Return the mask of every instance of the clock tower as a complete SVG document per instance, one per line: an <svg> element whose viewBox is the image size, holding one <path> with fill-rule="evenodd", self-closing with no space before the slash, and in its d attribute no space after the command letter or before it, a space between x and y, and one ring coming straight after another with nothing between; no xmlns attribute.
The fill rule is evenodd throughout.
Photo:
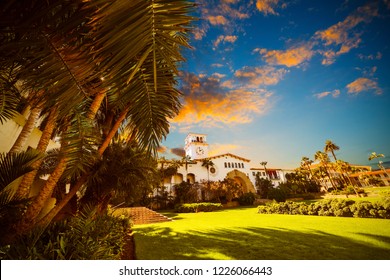
<svg viewBox="0 0 390 280"><path fill-rule="evenodd" d="M188 156L192 159L200 159L207 158L208 156L208 144L206 140L206 134L190 133L189 133L185 139L185 150L186 156Z"/></svg>

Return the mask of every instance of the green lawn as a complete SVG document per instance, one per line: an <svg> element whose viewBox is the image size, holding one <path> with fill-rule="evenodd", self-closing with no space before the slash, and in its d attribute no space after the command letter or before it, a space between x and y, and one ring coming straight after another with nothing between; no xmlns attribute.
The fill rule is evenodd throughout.
<svg viewBox="0 0 390 280"><path fill-rule="evenodd" d="M256 208L238 208L215 212L178 214L170 213L175 221L150 225L135 226L133 230L135 241L137 259L150 259L157 260L176 259L180 260L191 259L212 259L216 260L233 259L266 259L271 260L292 259L296 260L317 259L331 259L335 260L348 259L390 259L390 220L353 218L281 215L275 215L257 214Z"/></svg>

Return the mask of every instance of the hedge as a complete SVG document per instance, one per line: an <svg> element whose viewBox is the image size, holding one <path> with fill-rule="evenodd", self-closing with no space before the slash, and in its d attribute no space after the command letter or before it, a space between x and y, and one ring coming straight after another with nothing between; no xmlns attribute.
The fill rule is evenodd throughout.
<svg viewBox="0 0 390 280"><path fill-rule="evenodd" d="M386 198L375 202L363 201L357 201L345 199L339 199L325 199L311 204L307 204L303 202L296 202L288 201L279 203L275 202L265 205L258 206L258 213L263 214L279 214L302 215L332 216L341 217L379 218L390 219L390 199Z"/></svg>
<svg viewBox="0 0 390 280"><path fill-rule="evenodd" d="M180 204L175 207L175 211L179 213L187 213L206 212L210 212L218 210L223 208L222 204L220 203L189 203L185 204Z"/></svg>

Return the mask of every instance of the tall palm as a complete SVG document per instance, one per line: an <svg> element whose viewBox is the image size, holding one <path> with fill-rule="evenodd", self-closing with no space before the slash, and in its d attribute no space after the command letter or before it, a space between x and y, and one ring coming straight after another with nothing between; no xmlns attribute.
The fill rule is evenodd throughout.
<svg viewBox="0 0 390 280"><path fill-rule="evenodd" d="M330 174L329 169L329 165L330 161L328 156L326 153L319 151L317 151L314 156L315 160L318 160L322 166L323 166L329 180L333 188L337 189L337 188L334 183L331 175Z"/></svg>
<svg viewBox="0 0 390 280"><path fill-rule="evenodd" d="M311 168L311 166L313 162L313 160L311 160L307 157L303 156L305 157L302 157L301 162L301 166L307 169L311 177L312 178L313 178L313 174Z"/></svg>
<svg viewBox="0 0 390 280"><path fill-rule="evenodd" d="M329 153L329 151L332 155L335 161L337 161L336 155L335 155L334 151L336 151L340 149L340 147L338 146L330 140L326 140L324 150L325 153Z"/></svg>
<svg viewBox="0 0 390 280"><path fill-rule="evenodd" d="M268 161L263 161L259 163L264 167L264 168L267 179L270 179L266 168L267 162Z"/></svg>
<svg viewBox="0 0 390 280"><path fill-rule="evenodd" d="M369 157L368 159L371 161L372 160L378 158L383 158L386 156L383 154L377 154L376 152L372 152ZM384 166L383 167L383 163L382 161L378 161L378 165L381 170L387 174L387 172Z"/></svg>
<svg viewBox="0 0 390 280"><path fill-rule="evenodd" d="M208 179L208 184L210 180L209 177L209 173L210 167L213 167L214 165L214 164L211 160L206 158L207 159L203 159L202 162L202 167L205 167L207 169Z"/></svg>

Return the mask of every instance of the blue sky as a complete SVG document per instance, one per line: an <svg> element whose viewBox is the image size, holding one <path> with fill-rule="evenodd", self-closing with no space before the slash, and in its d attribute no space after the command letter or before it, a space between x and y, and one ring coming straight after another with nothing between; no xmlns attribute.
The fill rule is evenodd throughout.
<svg viewBox="0 0 390 280"><path fill-rule="evenodd" d="M253 167L259 166L259 162L268 161L268 167L283 168L294 168L298 166L303 155L313 159L316 151L323 149L326 140L330 139L341 148L336 154L341 159L354 164L369 164L368 157L371 152L383 153L387 157L383 161L390 161L390 30L390 0L370 1L351 0L341 1L224 0L216 1L200 0L197 15L200 19L194 23L194 33L191 38L193 49L184 53L187 60L181 67L180 87L183 93L183 106L178 116L171 121L171 130L166 140L162 144L161 155L167 158L175 157L182 151L186 134L190 132L207 134L211 155L229 152L250 159Z"/></svg>

